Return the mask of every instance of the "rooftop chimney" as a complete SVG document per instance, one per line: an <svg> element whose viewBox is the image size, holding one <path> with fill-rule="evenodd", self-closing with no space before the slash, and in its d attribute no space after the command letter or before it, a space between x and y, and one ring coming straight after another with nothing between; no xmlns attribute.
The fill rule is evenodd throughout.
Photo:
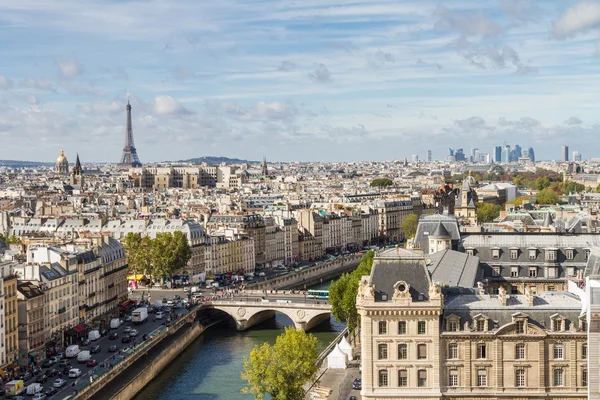
<svg viewBox="0 0 600 400"><path fill-rule="evenodd" d="M503 286L499 288L498 296L500 303L502 306L506 306L507 304L507 297L506 291Z"/></svg>

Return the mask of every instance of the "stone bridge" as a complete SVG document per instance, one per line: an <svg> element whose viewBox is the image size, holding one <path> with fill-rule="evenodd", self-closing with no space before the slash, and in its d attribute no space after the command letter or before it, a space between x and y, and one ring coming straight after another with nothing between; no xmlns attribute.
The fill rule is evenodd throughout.
<svg viewBox="0 0 600 400"><path fill-rule="evenodd" d="M226 313L233 318L236 324L236 330L243 331L270 318L274 318L276 311L284 314L290 318L298 329L309 330L330 318L331 304L321 304L292 302L292 300L276 300L238 301L216 300L205 303L199 313L203 310L217 310ZM297 301L300 299L293 299Z"/></svg>

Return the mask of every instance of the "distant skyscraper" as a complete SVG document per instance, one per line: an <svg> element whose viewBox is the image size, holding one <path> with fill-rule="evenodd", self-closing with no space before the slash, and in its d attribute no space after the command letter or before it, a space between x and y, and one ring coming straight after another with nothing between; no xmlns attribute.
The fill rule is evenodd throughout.
<svg viewBox="0 0 600 400"><path fill-rule="evenodd" d="M535 153L533 147L529 147L528 152L528 156L532 162L535 162Z"/></svg>
<svg viewBox="0 0 600 400"><path fill-rule="evenodd" d="M432 162L433 161L432 158L432 150L428 150L427 153L427 160L428 162Z"/></svg>
<svg viewBox="0 0 600 400"><path fill-rule="evenodd" d="M522 150L520 145L516 144L513 152L513 156L511 160L511 161L516 162L522 155Z"/></svg>
<svg viewBox="0 0 600 400"><path fill-rule="evenodd" d="M562 146L562 161L564 162L568 162L569 160L569 147L565 145L566 146Z"/></svg>
<svg viewBox="0 0 600 400"><path fill-rule="evenodd" d="M455 159L457 162L462 161L466 161L466 158L462 148L458 149L454 152L454 154Z"/></svg>
<svg viewBox="0 0 600 400"><path fill-rule="evenodd" d="M581 153L580 155L579 151L573 151L572 154L572 160L576 162L581 161Z"/></svg>
<svg viewBox="0 0 600 400"><path fill-rule="evenodd" d="M510 162L511 158L511 150L510 145L505 145L502 151L502 162Z"/></svg>
<svg viewBox="0 0 600 400"><path fill-rule="evenodd" d="M455 155L455 150L452 148L447 149L449 150L448 156L450 157L454 157Z"/></svg>
<svg viewBox="0 0 600 400"><path fill-rule="evenodd" d="M413 163L417 163L418 161L418 156L417 154L413 154L412 157L412 161Z"/></svg>
<svg viewBox="0 0 600 400"><path fill-rule="evenodd" d="M501 162L502 156L502 147L500 146L496 146L494 147L493 158L493 162L497 163L500 162Z"/></svg>
<svg viewBox="0 0 600 400"><path fill-rule="evenodd" d="M134 144L132 126L131 110L131 106L128 101L127 107L126 105L127 117L126 140L122 155L121 160L118 166L123 168L136 167L141 167L142 165L137 154L137 151Z"/></svg>

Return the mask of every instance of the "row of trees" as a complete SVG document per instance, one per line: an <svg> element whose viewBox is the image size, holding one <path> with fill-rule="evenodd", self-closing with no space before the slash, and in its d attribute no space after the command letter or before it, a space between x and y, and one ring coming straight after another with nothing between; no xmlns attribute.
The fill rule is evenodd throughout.
<svg viewBox="0 0 600 400"><path fill-rule="evenodd" d="M391 186L393 185L393 181L391 179L385 178L375 178L377 179L373 179L370 184L371 187L386 187Z"/></svg>
<svg viewBox="0 0 600 400"><path fill-rule="evenodd" d="M329 301L332 307L332 312L337 321L344 322L352 333L359 325L359 316L356 307L356 299L361 277L370 274L375 254L374 251L368 251L363 256L359 265L353 272L343 274L338 280L331 283L329 290Z"/></svg>
<svg viewBox="0 0 600 400"><path fill-rule="evenodd" d="M147 236L142 237L137 233L128 233L125 237L123 241L130 273L135 274L143 274L155 278L172 276L174 271L178 269L185 268L191 256L191 250L186 237L181 231L175 231L173 234L169 232L165 233L158 233L154 239Z"/></svg>

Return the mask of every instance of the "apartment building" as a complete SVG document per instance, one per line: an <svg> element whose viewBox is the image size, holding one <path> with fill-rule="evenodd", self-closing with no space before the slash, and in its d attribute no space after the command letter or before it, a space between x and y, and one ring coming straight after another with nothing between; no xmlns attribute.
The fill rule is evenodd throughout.
<svg viewBox="0 0 600 400"><path fill-rule="evenodd" d="M265 262L267 266L274 265L283 264L285 257L285 232L276 223L273 217L268 216L264 217L265 225Z"/></svg>
<svg viewBox="0 0 600 400"><path fill-rule="evenodd" d="M262 264L266 263L265 252L266 243L265 239L266 227L263 216L259 214L245 214L241 215L229 214L216 214L210 216L206 224L206 227L210 233L214 232L220 229L235 229L240 234L245 234L254 239L255 249L255 258L257 263Z"/></svg>
<svg viewBox="0 0 600 400"><path fill-rule="evenodd" d="M232 231L228 239L225 232L217 235L212 235L207 238L207 243L205 251L205 264L207 276L213 276L221 274L242 272L245 274L255 272L254 246L252 237L243 236L236 236Z"/></svg>
<svg viewBox="0 0 600 400"><path fill-rule="evenodd" d="M403 220L407 216L414 213L420 216L423 208L420 198L414 198L405 200L395 200L377 201L372 204L377 211L379 219L378 224L379 236L388 242L401 242L404 238L400 228Z"/></svg>
<svg viewBox="0 0 600 400"><path fill-rule="evenodd" d="M147 167L134 168L130 169L129 173L135 187L150 189L181 188L184 189L197 189L201 187L214 187L217 182L217 167L203 166L199 167L157 167L153 168Z"/></svg>
<svg viewBox="0 0 600 400"><path fill-rule="evenodd" d="M370 276L362 278L357 298L357 308L361 316L361 342L362 398L367 399L414 399L419 398L442 399L553 399L558 398L587 399L588 371L587 318L581 312L582 304L578 296L565 292L545 292L537 295L528 289L524 295L508 295L502 288L498 295L486 295L482 284L472 289L470 280L458 284L445 282L444 277L451 281L456 274L456 262L440 263L432 273L426 256L404 250L392 251L377 254Z"/></svg>
<svg viewBox="0 0 600 400"><path fill-rule="evenodd" d="M45 296L39 284L32 281L19 281L17 285L18 311L18 338L19 360L19 366L25 366L42 362L46 357L45 343L50 337L46 328L47 308L45 300Z"/></svg>
<svg viewBox="0 0 600 400"><path fill-rule="evenodd" d="M15 264L14 262L5 262L0 264L0 272L3 287L2 292L4 296L4 361L0 365L11 364L15 364L18 359L18 318L17 295L17 276L14 272L13 268Z"/></svg>
<svg viewBox="0 0 600 400"><path fill-rule="evenodd" d="M325 253L323 246L323 224L324 218L318 213L309 209L302 209L294 212L296 217L299 235L299 254L301 259L306 260L315 259L323 256Z"/></svg>

